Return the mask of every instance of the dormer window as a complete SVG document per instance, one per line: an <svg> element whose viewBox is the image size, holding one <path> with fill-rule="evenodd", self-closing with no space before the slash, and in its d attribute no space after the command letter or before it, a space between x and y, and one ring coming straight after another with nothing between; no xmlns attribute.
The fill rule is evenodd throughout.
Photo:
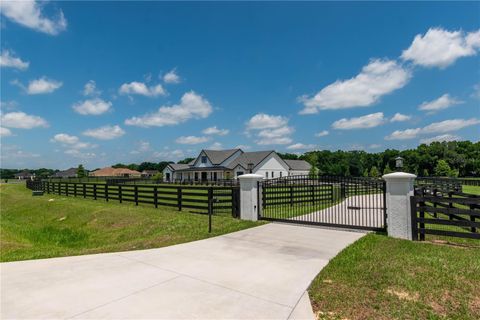
<svg viewBox="0 0 480 320"><path fill-rule="evenodd" d="M201 158L201 162L202 164L206 164L207 162L207 157L206 156L202 156Z"/></svg>

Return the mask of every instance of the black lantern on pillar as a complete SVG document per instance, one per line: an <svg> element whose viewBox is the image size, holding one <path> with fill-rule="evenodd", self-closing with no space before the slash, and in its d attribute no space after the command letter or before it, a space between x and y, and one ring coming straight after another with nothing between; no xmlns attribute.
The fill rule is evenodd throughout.
<svg viewBox="0 0 480 320"><path fill-rule="evenodd" d="M403 164L404 160L402 157L399 156L395 158L396 168L399 169L403 168Z"/></svg>
<svg viewBox="0 0 480 320"><path fill-rule="evenodd" d="M252 163L248 163L248 169L249 173L252 173L253 171L254 164Z"/></svg>

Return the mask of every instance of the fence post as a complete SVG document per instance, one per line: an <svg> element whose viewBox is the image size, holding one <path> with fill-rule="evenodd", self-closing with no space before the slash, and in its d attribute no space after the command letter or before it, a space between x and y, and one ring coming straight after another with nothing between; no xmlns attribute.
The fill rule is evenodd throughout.
<svg viewBox="0 0 480 320"><path fill-rule="evenodd" d="M294 201L293 190L293 186L290 186L289 190L290 198L290 206L293 207Z"/></svg>
<svg viewBox="0 0 480 320"><path fill-rule="evenodd" d="M77 195L77 183L74 183L74 197L78 196Z"/></svg>
<svg viewBox="0 0 480 320"><path fill-rule="evenodd" d="M181 211L182 209L182 191L181 187L178 187L177 190L177 199L178 211Z"/></svg>
<svg viewBox="0 0 480 320"><path fill-rule="evenodd" d="M471 212L472 210L472 214L470 216L470 221L475 222L475 220L476 220L474 215L473 214L474 211L473 211L475 207L474 204L470 204L470 207L469 205ZM474 233L477 231L476 227L472 226L471 228L471 232Z"/></svg>
<svg viewBox="0 0 480 320"><path fill-rule="evenodd" d="M93 185L94 189L93 187L94 195L94 200L97 200L97 184L95 184Z"/></svg>
<svg viewBox="0 0 480 320"><path fill-rule="evenodd" d="M208 232L211 233L212 229L212 223L213 205L213 189L211 186L208 190L208 217L209 223Z"/></svg>
<svg viewBox="0 0 480 320"><path fill-rule="evenodd" d="M119 203L122 203L122 185L120 184L116 187L118 187L118 193Z"/></svg>
<svg viewBox="0 0 480 320"><path fill-rule="evenodd" d="M134 193L135 205L138 206L138 186L136 185L134 185Z"/></svg>
<svg viewBox="0 0 480 320"><path fill-rule="evenodd" d="M107 202L109 201L108 197L109 197L108 187L110 186L107 184L105 184L104 194L105 198L105 201Z"/></svg>
<svg viewBox="0 0 480 320"><path fill-rule="evenodd" d="M387 174L382 177L386 182L386 203L385 203L387 210L387 232L390 237L412 240L412 215L411 210L410 197L414 195L414 187L413 185L416 175L402 172L396 172L394 173Z"/></svg>
<svg viewBox="0 0 480 320"><path fill-rule="evenodd" d="M411 211L410 209L411 214L412 228L412 240L417 241L418 239L418 232L417 213L417 204L416 200L414 196L411 196L410 199Z"/></svg>
<svg viewBox="0 0 480 320"><path fill-rule="evenodd" d="M158 208L158 187L156 186L154 186L154 204L155 208Z"/></svg>
<svg viewBox="0 0 480 320"><path fill-rule="evenodd" d="M65 184L66 192L65 193L68 198L69 195L69 184L67 181Z"/></svg>
<svg viewBox="0 0 480 320"><path fill-rule="evenodd" d="M86 198L86 184L84 183L82 183L82 188L83 198Z"/></svg>
<svg viewBox="0 0 480 320"><path fill-rule="evenodd" d="M245 220L257 221L261 213L262 207L261 200L262 190L262 186L259 182L263 180L263 176L256 174L245 174L238 177L240 184L240 219Z"/></svg>

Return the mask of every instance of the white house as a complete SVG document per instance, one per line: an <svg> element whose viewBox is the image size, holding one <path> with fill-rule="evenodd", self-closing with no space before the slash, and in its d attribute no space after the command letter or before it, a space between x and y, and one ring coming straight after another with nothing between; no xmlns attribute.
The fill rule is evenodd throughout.
<svg viewBox="0 0 480 320"><path fill-rule="evenodd" d="M291 175L306 175L310 172L311 165L307 162L303 160L284 160L274 151L267 151L245 152L240 149L231 149L227 150L202 150L196 159L187 164L169 164L163 171L163 179L166 181L216 181L226 179L235 179L240 175L248 173L260 174L266 179L283 177Z"/></svg>

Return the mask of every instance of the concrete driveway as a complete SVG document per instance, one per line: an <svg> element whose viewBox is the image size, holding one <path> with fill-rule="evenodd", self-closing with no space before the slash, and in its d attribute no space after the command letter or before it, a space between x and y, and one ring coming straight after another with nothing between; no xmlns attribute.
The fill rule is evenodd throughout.
<svg viewBox="0 0 480 320"><path fill-rule="evenodd" d="M308 318L308 298L304 294L313 278L338 252L364 235L363 233L273 223L263 226L204 240L157 249L5 263L1 264L1 318L79 318L138 319L142 318L169 319L279 319Z"/></svg>

